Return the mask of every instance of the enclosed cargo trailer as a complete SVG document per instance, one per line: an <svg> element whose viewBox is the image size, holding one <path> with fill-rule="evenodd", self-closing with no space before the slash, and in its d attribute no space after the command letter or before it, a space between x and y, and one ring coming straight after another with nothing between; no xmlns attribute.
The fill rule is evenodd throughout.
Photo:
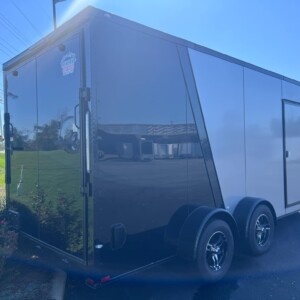
<svg viewBox="0 0 300 300"><path fill-rule="evenodd" d="M299 170L300 126L300 83L241 61L94 8L89 7L52 33L19 55L4 64L6 165L7 208L16 226L24 236L70 260L84 264L99 276L100 283L167 260L178 255L198 266L200 278L217 280L223 277L229 269L236 244L241 244L244 250L255 255L263 254L270 248L277 218L296 211L300 208L297 184Z"/></svg>

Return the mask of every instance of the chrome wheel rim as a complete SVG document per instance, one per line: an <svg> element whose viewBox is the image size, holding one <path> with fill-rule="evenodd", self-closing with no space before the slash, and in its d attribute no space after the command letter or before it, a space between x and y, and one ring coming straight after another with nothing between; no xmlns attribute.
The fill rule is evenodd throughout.
<svg viewBox="0 0 300 300"><path fill-rule="evenodd" d="M257 219L255 225L255 236L257 245L258 245L261 247L265 246L265 245L269 239L270 233L270 228L271 228L269 219L267 215L263 214L261 214Z"/></svg>
<svg viewBox="0 0 300 300"><path fill-rule="evenodd" d="M224 233L220 231L213 233L211 237L209 239L206 248L206 256L207 264L211 270L216 271L220 270L222 267L224 263L227 251L227 241L226 237Z"/></svg>

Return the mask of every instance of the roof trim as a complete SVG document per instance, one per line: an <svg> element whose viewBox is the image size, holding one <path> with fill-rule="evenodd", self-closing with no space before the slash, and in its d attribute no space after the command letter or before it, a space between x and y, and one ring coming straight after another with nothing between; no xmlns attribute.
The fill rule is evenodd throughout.
<svg viewBox="0 0 300 300"><path fill-rule="evenodd" d="M16 66L21 63L29 59L37 54L49 46L53 45L57 41L67 35L83 27L86 23L90 22L93 17L98 13L98 9L93 7L89 6L83 10L76 15L54 31L50 33L46 36L13 58L3 64L3 71L8 71Z"/></svg>
<svg viewBox="0 0 300 300"><path fill-rule="evenodd" d="M295 80L265 69L230 56L208 48L174 36L121 17L104 11L91 6L89 6L80 12L53 32L46 36L29 48L7 62L3 64L3 71L7 71L24 61L35 55L67 34L72 32L90 22L94 17L98 16L107 22L112 22L124 26L133 30L137 30L155 37L166 40L185 47L210 55L221 59L265 74L300 86L300 81Z"/></svg>

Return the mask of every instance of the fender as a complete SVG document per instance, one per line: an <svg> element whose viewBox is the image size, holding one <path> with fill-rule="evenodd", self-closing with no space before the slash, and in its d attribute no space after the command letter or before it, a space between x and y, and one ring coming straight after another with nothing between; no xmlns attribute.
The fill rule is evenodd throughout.
<svg viewBox="0 0 300 300"><path fill-rule="evenodd" d="M188 217L185 221L179 235L178 250L178 255L183 258L187 260L194 261L197 256L197 249L200 238L207 224L213 219L219 219L223 220L228 223L232 231L235 241L238 237L238 232L237 225L233 217L227 210L221 208L201 207L197 207Z"/></svg>
<svg viewBox="0 0 300 300"><path fill-rule="evenodd" d="M275 211L271 203L266 200L261 198L249 197L245 197L239 202L234 211L233 215L238 227L239 233L241 239L246 240L248 237L249 226L251 218L257 206L263 204L269 207L271 211L274 218L275 226L277 222L277 219Z"/></svg>
<svg viewBox="0 0 300 300"><path fill-rule="evenodd" d="M167 245L171 248L177 250L178 248L179 235L183 225L185 221L188 217L191 212L197 208L197 206L195 205L183 205L175 211L175 212L172 216L167 226L166 226L164 239L166 244Z"/></svg>

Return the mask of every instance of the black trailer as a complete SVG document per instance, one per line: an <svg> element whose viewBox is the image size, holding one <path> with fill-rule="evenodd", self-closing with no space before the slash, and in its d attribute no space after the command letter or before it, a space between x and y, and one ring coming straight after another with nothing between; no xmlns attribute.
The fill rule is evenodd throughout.
<svg viewBox="0 0 300 300"><path fill-rule="evenodd" d="M70 261L76 261L95 271L103 282L177 256L192 262L199 270L199 277L211 280L221 279L230 267L235 247L239 242L248 253L257 255L265 253L271 246L276 219L299 209L296 178L300 173L297 155L292 156L300 147L296 132L298 127L293 118L299 113L300 87L298 82L197 45L171 36L88 6L74 18L4 65L7 206L22 234Z"/></svg>

